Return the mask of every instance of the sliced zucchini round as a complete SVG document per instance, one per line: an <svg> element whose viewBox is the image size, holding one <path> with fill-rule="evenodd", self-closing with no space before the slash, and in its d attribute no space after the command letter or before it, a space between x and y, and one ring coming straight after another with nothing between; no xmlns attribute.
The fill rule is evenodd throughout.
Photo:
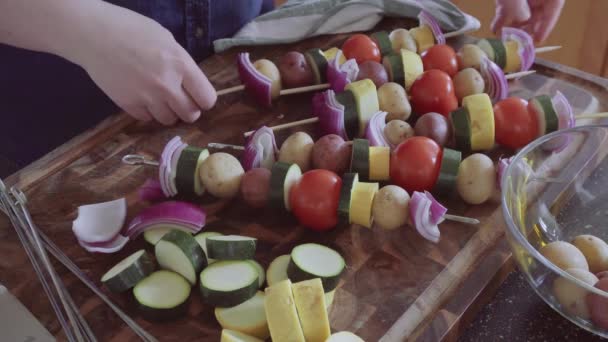
<svg viewBox="0 0 608 342"><path fill-rule="evenodd" d="M222 307L230 307L238 305L248 300L256 294L259 284L258 277L259 279L258 270L249 261L219 261L205 268L200 274L200 287L203 300L210 305Z"/></svg>
<svg viewBox="0 0 608 342"><path fill-rule="evenodd" d="M161 240L155 245L155 252L156 258L161 268L173 271L183 276L193 285L196 283L197 274L207 265L205 254L200 246L194 238L188 233L177 230L173 230L163 236Z"/></svg>
<svg viewBox="0 0 608 342"><path fill-rule="evenodd" d="M359 180L365 181L369 179L369 172L370 168L369 161L370 148L369 141L365 139L353 139L350 172L359 174Z"/></svg>
<svg viewBox="0 0 608 342"><path fill-rule="evenodd" d="M290 255L289 254L285 255L282 255L274 259L270 264L267 270L266 277L268 285L269 287L281 281L288 279L287 272L288 265L290 261Z"/></svg>
<svg viewBox="0 0 608 342"><path fill-rule="evenodd" d="M539 135L541 136L558 130L559 124L559 118L552 103L551 98L547 95L541 95L535 97L530 100L530 102L538 119L539 127Z"/></svg>
<svg viewBox="0 0 608 342"><path fill-rule="evenodd" d="M403 67L403 62L402 57L400 53L393 53L386 55L383 59L383 64L388 74L390 81L397 83L401 85L405 88L406 87L405 80L405 73Z"/></svg>
<svg viewBox="0 0 608 342"><path fill-rule="evenodd" d="M207 251L206 239L209 237L220 236L224 235L223 234L216 232L204 232L198 234L194 237L197 242L201 247L206 256L207 260L207 263L210 264L217 261L217 260L210 258L209 257Z"/></svg>
<svg viewBox="0 0 608 342"><path fill-rule="evenodd" d="M344 90L344 91L335 95L338 102L344 106L344 124L346 133L349 139L353 139L358 136L359 130L359 120L355 96L351 90Z"/></svg>
<svg viewBox="0 0 608 342"><path fill-rule="evenodd" d="M488 38L486 39L482 39L478 41L477 45L481 50L485 52L488 57L502 69L506 68L506 49L504 44L501 40L494 38Z"/></svg>
<svg viewBox="0 0 608 342"><path fill-rule="evenodd" d="M265 293L261 291L257 291L257 293L250 299L236 306L229 308L216 307L214 313L218 322L224 329L228 329L236 331L265 340L270 336L269 330L264 307Z"/></svg>
<svg viewBox="0 0 608 342"><path fill-rule="evenodd" d="M135 286L140 281L154 271L155 267L155 263L151 258L146 251L142 249L137 251L121 261L104 274L101 279L101 282L113 292L123 292Z"/></svg>
<svg viewBox="0 0 608 342"><path fill-rule="evenodd" d="M157 244L161 240L164 235L170 231L174 230L178 230L186 232L182 227L178 226L171 225L167 225L163 224L162 226L160 225L156 228L152 228L144 231L143 236L145 240L153 246Z"/></svg>
<svg viewBox="0 0 608 342"><path fill-rule="evenodd" d="M315 84L321 84L326 82L326 71L328 62L324 55L323 51L317 48L308 50L305 54L305 57L311 68L315 80Z"/></svg>
<svg viewBox="0 0 608 342"><path fill-rule="evenodd" d="M308 243L296 247L292 250L290 262L288 266L287 272L289 279L295 282L316 278L320 278L323 284L324 291L329 292L333 290L337 287L340 277L345 268L345 262L342 256L334 250L325 246L313 243Z"/></svg>
<svg viewBox="0 0 608 342"><path fill-rule="evenodd" d="M391 40L390 41L389 34L385 31L380 31L373 33L370 37L375 41L379 49L382 56L388 55L389 54L393 52Z"/></svg>
<svg viewBox="0 0 608 342"><path fill-rule="evenodd" d="M466 108L460 108L455 110L450 113L450 117L453 127L456 148L463 152L467 152L471 150L471 128L470 123L469 114Z"/></svg>
<svg viewBox="0 0 608 342"><path fill-rule="evenodd" d="M458 173L459 167L461 162L462 156L461 152L448 148L444 148L441 162L440 171L435 187L436 192L442 194L446 195L451 193L455 191L456 185L456 180Z"/></svg>
<svg viewBox="0 0 608 342"><path fill-rule="evenodd" d="M252 259L255 255L257 239L249 237L236 235L222 235L218 236L207 237L206 242L208 255L213 259L222 260L243 260Z"/></svg>
<svg viewBox="0 0 608 342"><path fill-rule="evenodd" d="M166 320L176 318L185 314L189 304L188 300L191 290L191 286L185 278L174 272L165 270L161 270L153 273L139 282L133 289L133 294L143 317L150 320Z"/></svg>
<svg viewBox="0 0 608 342"><path fill-rule="evenodd" d="M350 214L352 193L355 185L359 182L359 175L356 173L346 173L342 178L342 185L338 207L338 219L340 225L346 225L346 226L350 224Z"/></svg>
<svg viewBox="0 0 608 342"><path fill-rule="evenodd" d="M265 281L265 277L266 277L264 268L263 268L261 264L254 260L246 260L250 263L254 266L255 266L258 272L259 279L258 280L259 284L259 288L262 288Z"/></svg>
<svg viewBox="0 0 608 342"><path fill-rule="evenodd" d="M289 194L291 187L301 178L302 174L301 170L297 164L291 164L283 162L276 162L271 169L270 189L269 200L270 204L276 208L283 208L288 211L290 211Z"/></svg>
<svg viewBox="0 0 608 342"><path fill-rule="evenodd" d="M187 146L182 152L178 159L175 182L178 193L188 196L202 195L203 191L199 175L199 170L200 166L209 155L208 150L190 146Z"/></svg>

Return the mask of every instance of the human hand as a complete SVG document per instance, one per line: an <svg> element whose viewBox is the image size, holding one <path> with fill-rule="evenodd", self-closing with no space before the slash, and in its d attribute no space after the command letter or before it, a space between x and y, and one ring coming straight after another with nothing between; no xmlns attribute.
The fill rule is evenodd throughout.
<svg viewBox="0 0 608 342"><path fill-rule="evenodd" d="M99 2L103 8L92 20L91 28L86 29L88 38L86 42L81 42L75 57L75 62L81 65L100 88L119 106L136 119L146 121L154 119L165 125L172 125L179 119L188 122L195 122L200 116L202 111L210 108L216 103L217 93L204 74L189 55L175 40L170 32L151 19L132 11L103 2Z"/></svg>
<svg viewBox="0 0 608 342"><path fill-rule="evenodd" d="M496 13L491 26L492 30L497 34L504 27L515 27L520 28L530 33L536 42L541 42L545 40L553 29L559 17L564 4L564 0L496 0Z"/></svg>

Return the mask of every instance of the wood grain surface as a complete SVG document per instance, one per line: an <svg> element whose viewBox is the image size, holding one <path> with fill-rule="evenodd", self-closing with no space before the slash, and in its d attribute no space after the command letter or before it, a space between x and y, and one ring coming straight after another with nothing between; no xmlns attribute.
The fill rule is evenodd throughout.
<svg viewBox="0 0 608 342"><path fill-rule="evenodd" d="M462 214L480 219L483 223L478 227L448 222L441 225L442 239L437 245L426 241L408 226L391 232L357 226L337 229L323 234L314 233L300 226L294 218L269 209L255 210L247 207L239 200L221 202L206 196L197 201L208 213L207 230L248 235L258 238L257 260L266 268L275 256L288 253L297 244L314 241L336 248L346 259L348 267L338 289L330 314L332 330L352 330L367 341L416 339L432 341L457 337L458 328L501 282L512 266L509 251L504 240L504 220L497 202L471 207L454 198L441 198L452 214ZM243 92L220 97L216 106L193 125L182 124L171 128L135 123L124 115L113 117L98 127L81 135L29 167L11 176L7 183L17 184L27 191L34 220L89 277L97 281L104 272L122 258L139 248L150 248L140 239L129 244L124 250L113 255L89 254L78 245L71 231L71 224L79 205L126 197L129 205L128 220L148 205L137 201L137 189L147 178L156 176L155 168L127 166L120 162L124 154L137 153L157 158L165 143L176 134L192 145L204 146L210 142L243 144L242 133L260 126L284 123L310 116L311 93L281 97L272 108L261 109ZM0 279L60 340L63 335L25 254L6 218L0 217ZM570 100L578 112L607 109L606 84L582 74L568 72L554 65L542 63L535 66L538 74L512 83L513 93L524 97L561 90ZM140 322L142 326L162 341L218 341L221 328L215 320L212 308L201 303L198 291L194 287L188 316L173 322L152 325L139 317L128 296L111 295L112 299ZM57 269L100 341L130 341L138 339L108 308L65 269L57 263ZM254 59L263 57L275 60L286 51L339 45L345 35L316 38L290 45L234 50L209 58L201 64L203 69L218 90L238 84L235 62L236 51L250 50ZM390 18L379 25L384 29L412 26L412 22ZM277 133L279 143L297 129ZM314 125L305 129L318 137ZM508 152L493 151L494 157Z"/></svg>

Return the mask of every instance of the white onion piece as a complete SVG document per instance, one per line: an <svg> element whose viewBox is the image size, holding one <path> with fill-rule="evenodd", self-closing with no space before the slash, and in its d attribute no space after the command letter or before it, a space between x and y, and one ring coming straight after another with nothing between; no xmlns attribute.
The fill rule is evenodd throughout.
<svg viewBox="0 0 608 342"><path fill-rule="evenodd" d="M78 215L72 225L72 229L78 240L88 243L103 243L114 239L120 232L125 222L126 216L127 206L125 198L112 201L81 206L78 209Z"/></svg>
<svg viewBox="0 0 608 342"><path fill-rule="evenodd" d="M386 126L386 119L387 113L382 111L378 111L371 117L367 125L365 133L365 138L369 140L370 146L384 146L393 149L395 146L391 144L384 134L384 130Z"/></svg>
<svg viewBox="0 0 608 342"><path fill-rule="evenodd" d="M430 214L430 222L435 225L442 223L445 219L445 215L447 212L447 208L440 203L434 198L430 192L426 191L424 193L427 198L431 201Z"/></svg>
<svg viewBox="0 0 608 342"><path fill-rule="evenodd" d="M79 240L78 241L81 246L88 251L94 253L103 253L107 254L116 252L122 249L130 239L122 235L117 235L114 239L102 244L103 243L92 244Z"/></svg>
<svg viewBox="0 0 608 342"><path fill-rule="evenodd" d="M521 60L521 66L520 71L525 71L529 70L532 66L534 62L535 58L535 49L534 42L532 38L527 32L523 30L510 27L505 27L502 29L501 40L506 41L511 40L517 42L518 46L518 50Z"/></svg>
<svg viewBox="0 0 608 342"><path fill-rule="evenodd" d="M502 69L488 58L487 57L482 60L480 71L485 83L485 91L492 100L493 102L497 102L508 97L508 83L504 73Z"/></svg>
<svg viewBox="0 0 608 342"><path fill-rule="evenodd" d="M431 208L432 202L426 195L421 192L414 192L409 203L409 211L411 220L413 225L420 235L431 242L438 243L440 236L440 232L437 224L433 224L431 221Z"/></svg>
<svg viewBox="0 0 608 342"><path fill-rule="evenodd" d="M245 150L242 156L242 164L245 171L255 168L261 167L271 169L276 160L276 154L278 150L273 130L265 126L263 126L255 131L253 135L248 140L245 147Z"/></svg>

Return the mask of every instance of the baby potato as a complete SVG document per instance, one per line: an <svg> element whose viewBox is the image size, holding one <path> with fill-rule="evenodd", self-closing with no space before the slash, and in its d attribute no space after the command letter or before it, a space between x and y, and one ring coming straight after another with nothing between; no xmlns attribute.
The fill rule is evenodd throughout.
<svg viewBox="0 0 608 342"><path fill-rule="evenodd" d="M389 230L399 228L407 223L408 215L408 208L410 197L408 193L401 187L394 185L388 185L381 188L374 197L372 209L372 214L374 218L374 222L378 227Z"/></svg>
<svg viewBox="0 0 608 342"><path fill-rule="evenodd" d="M414 129L407 122L400 120L393 120L388 122L383 131L385 136L391 144L395 145L399 144L408 138L414 136Z"/></svg>
<svg viewBox="0 0 608 342"><path fill-rule="evenodd" d="M393 82L388 82L379 87L377 93L380 110L388 113L386 121L399 120L406 120L410 117L411 111L411 106L404 88L400 84Z"/></svg>
<svg viewBox="0 0 608 342"><path fill-rule="evenodd" d="M370 79L374 83L377 88L388 82L388 75L383 65L377 62L373 61L365 61L359 65L359 72L357 75L357 80Z"/></svg>
<svg viewBox="0 0 608 342"><path fill-rule="evenodd" d="M590 312L591 320L594 324L603 329L608 329L608 298L594 293L589 293L587 297L587 302ZM595 287L605 292L608 292L608 278L601 278L595 285Z"/></svg>
<svg viewBox="0 0 608 342"><path fill-rule="evenodd" d="M306 132L296 132L288 137L283 143L280 149L278 160L288 163L297 163L302 172L309 170L311 165L311 161L312 149L314 145L313 139Z"/></svg>
<svg viewBox="0 0 608 342"><path fill-rule="evenodd" d="M467 203L476 205L484 203L491 197L495 187L496 181L496 173L494 164L488 156L480 153L476 153L469 156L462 161L459 168L457 178L457 190L463 200Z"/></svg>
<svg viewBox="0 0 608 342"><path fill-rule="evenodd" d="M279 70L275 64L269 60L265 59L261 59L254 62L253 65L258 71L267 77L271 80L271 95L273 99L278 98L280 94L281 88L281 76Z"/></svg>
<svg viewBox="0 0 608 342"><path fill-rule="evenodd" d="M470 95L483 93L485 89L485 83L483 78L480 73L476 70L472 68L467 68L458 72L455 76L453 80L455 93L460 103L463 98Z"/></svg>
<svg viewBox="0 0 608 342"><path fill-rule="evenodd" d="M241 179L244 173L244 170L239 161L233 156L224 152L219 152L210 155L203 163L199 170L199 176L203 184L210 194L219 198L233 198L238 192L240 187Z"/></svg>
<svg viewBox="0 0 608 342"><path fill-rule="evenodd" d="M264 208L267 202L268 202L271 171L265 168L254 168L247 171L242 177L240 189L241 195L245 203L252 208Z"/></svg>
<svg viewBox="0 0 608 342"><path fill-rule="evenodd" d="M314 83L314 78L312 70L305 57L302 53L295 51L290 51L281 58L278 65L282 82L284 87L289 88L301 87L311 85Z"/></svg>
<svg viewBox="0 0 608 342"><path fill-rule="evenodd" d="M460 69L471 68L480 69L481 63L483 58L487 56L484 51L480 49L477 45L471 44L464 44L457 53L457 57Z"/></svg>
<svg viewBox="0 0 608 342"><path fill-rule="evenodd" d="M446 117L438 113L430 112L421 116L417 121L414 128L415 135L428 137L441 146L445 146L448 142L451 136L451 125Z"/></svg>
<svg viewBox="0 0 608 342"><path fill-rule="evenodd" d="M312 164L314 169L323 169L332 171L339 175L343 174L349 166L351 157L351 146L345 143L343 138L334 134L330 134L324 136L314 143L312 150Z"/></svg>
<svg viewBox="0 0 608 342"><path fill-rule="evenodd" d="M586 259L589 266L589 270L594 273L597 273L603 271L608 271L608 244L601 239L591 235L579 235L573 239L572 244L582 252Z"/></svg>
<svg viewBox="0 0 608 342"><path fill-rule="evenodd" d="M582 252L573 245L567 242L561 241L554 241L544 246L539 250L542 255L558 267L564 270L572 268L587 270L589 270L588 264Z"/></svg>
<svg viewBox="0 0 608 342"><path fill-rule="evenodd" d="M417 52L417 45L415 40L408 30L402 28L393 30L389 35L389 37L394 52L399 53L401 49L405 49L413 52Z"/></svg>
<svg viewBox="0 0 608 342"><path fill-rule="evenodd" d="M588 291L568 279L561 277L555 279L553 285L553 292L559 303L561 304L564 311L582 318L587 319L591 317L587 299ZM576 278L592 286L599 280L596 276L588 271L581 269L567 269L566 272L567 272Z"/></svg>

